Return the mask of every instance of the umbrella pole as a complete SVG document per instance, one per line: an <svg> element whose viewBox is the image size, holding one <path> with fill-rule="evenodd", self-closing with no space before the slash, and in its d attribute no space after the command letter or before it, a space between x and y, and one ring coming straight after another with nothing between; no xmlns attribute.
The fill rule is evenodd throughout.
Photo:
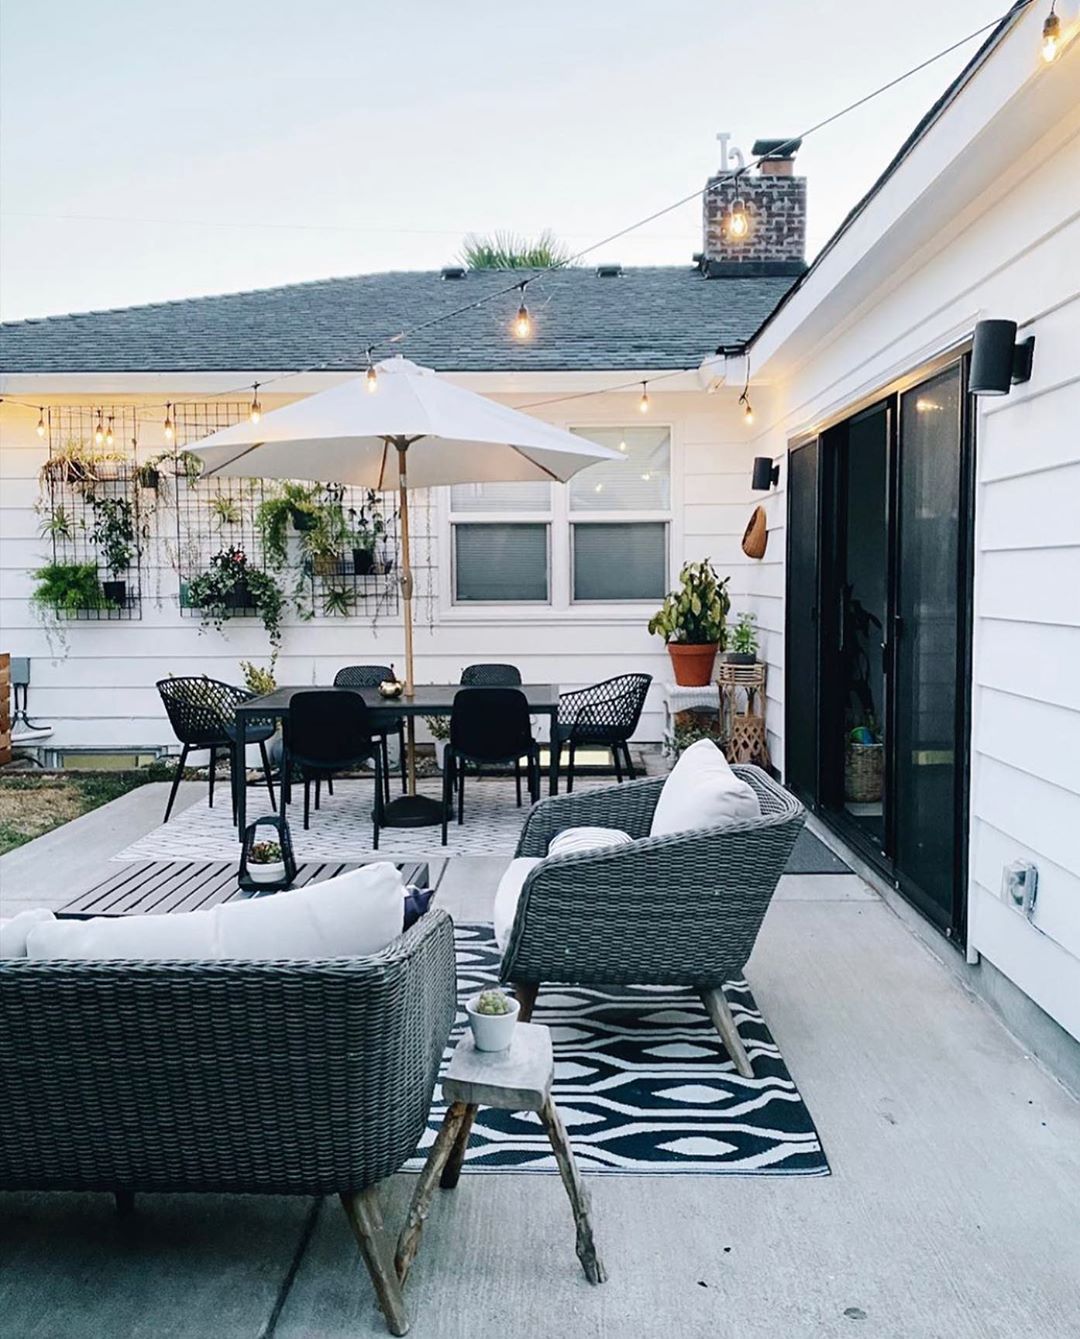
<svg viewBox="0 0 1080 1339"><path fill-rule="evenodd" d="M399 475L399 506L401 533L402 569L400 584L403 601L404 641L405 657L405 698L414 697L414 660L412 606L413 584L411 568L407 473L407 457L408 443L399 440L395 444L398 451ZM408 782L409 795L416 795L415 736L415 719L410 713L406 719Z"/></svg>

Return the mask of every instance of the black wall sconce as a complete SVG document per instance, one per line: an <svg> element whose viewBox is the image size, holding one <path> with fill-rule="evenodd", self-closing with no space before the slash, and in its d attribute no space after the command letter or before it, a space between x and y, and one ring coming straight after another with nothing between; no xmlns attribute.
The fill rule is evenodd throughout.
<svg viewBox="0 0 1080 1339"><path fill-rule="evenodd" d="M1030 336L1020 343L1016 342L1017 322L998 319L989 319L978 322L975 327L968 386L969 392L975 395L1008 395L1012 385L1027 382L1031 378L1035 337Z"/></svg>
<svg viewBox="0 0 1080 1339"><path fill-rule="evenodd" d="M774 463L771 457L755 457L753 463L751 490L756 491L767 491L773 486L778 485L780 474L780 465Z"/></svg>

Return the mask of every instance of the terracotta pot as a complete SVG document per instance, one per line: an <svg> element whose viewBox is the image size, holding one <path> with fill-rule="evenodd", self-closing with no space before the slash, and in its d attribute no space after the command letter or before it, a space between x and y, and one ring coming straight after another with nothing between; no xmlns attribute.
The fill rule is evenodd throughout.
<svg viewBox="0 0 1080 1339"><path fill-rule="evenodd" d="M676 684L683 686L707 686L711 681L714 662L718 648L718 643L694 644L670 642L667 648L672 662Z"/></svg>

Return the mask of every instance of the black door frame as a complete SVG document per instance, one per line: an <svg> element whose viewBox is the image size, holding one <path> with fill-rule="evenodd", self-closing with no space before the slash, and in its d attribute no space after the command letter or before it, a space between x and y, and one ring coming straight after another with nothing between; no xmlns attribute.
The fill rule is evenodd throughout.
<svg viewBox="0 0 1080 1339"><path fill-rule="evenodd" d="M799 794L809 808L959 948L966 944L970 806L970 749L973 682L972 655L976 449L974 404L967 390L970 353L966 352L909 376L817 434L817 542L816 679L822 685L828 670L828 654L835 640L835 578L840 522L838 503L837 434L852 419L883 405L888 408L887 471L888 565L884 668L887 686L885 746L886 803L884 852L839 805L830 804L829 784L839 775L836 750L843 746L838 731L827 728L827 694L819 693L814 704L818 728L816 785L813 794ZM898 637L904 635L897 618L898 496L900 405L902 393L958 364L961 381L961 456L957 550L958 654L956 667L955 724L957 785L954 797L955 832L952 906L947 914L898 870L890 853L895 851L895 806L888 797L896 794L895 722L898 706L894 689ZM787 502L787 563L785 637L791 637L790 598L792 496L789 488ZM790 712L799 695L785 668L785 713ZM785 666L790 668L791 656L785 655Z"/></svg>

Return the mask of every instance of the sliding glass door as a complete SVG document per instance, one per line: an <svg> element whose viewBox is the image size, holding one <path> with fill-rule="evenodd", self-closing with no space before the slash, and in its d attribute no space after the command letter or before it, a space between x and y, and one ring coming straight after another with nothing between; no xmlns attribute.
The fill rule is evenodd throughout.
<svg viewBox="0 0 1080 1339"><path fill-rule="evenodd" d="M906 386L831 428L790 455L786 685L789 784L948 934L962 938L966 828L971 521L971 459L963 363L958 361L914 385Z"/></svg>

